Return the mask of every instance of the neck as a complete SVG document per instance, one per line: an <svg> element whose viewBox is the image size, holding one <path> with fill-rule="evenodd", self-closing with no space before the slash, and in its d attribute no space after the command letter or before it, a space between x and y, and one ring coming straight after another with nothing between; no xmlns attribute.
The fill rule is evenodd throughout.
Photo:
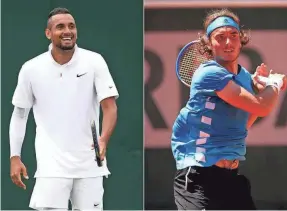
<svg viewBox="0 0 287 211"><path fill-rule="evenodd" d="M63 50L53 46L52 50L51 51L52 56L56 62L62 65L68 62L72 59L75 49L74 47L72 50Z"/></svg>
<svg viewBox="0 0 287 211"><path fill-rule="evenodd" d="M238 63L236 59L235 61L229 62L221 61L217 61L219 64L225 68L230 72L234 74L238 74Z"/></svg>

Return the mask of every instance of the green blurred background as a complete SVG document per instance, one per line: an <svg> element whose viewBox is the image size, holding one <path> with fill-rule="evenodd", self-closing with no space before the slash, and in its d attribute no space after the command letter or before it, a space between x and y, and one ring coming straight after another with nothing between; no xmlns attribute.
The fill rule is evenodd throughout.
<svg viewBox="0 0 287 211"><path fill-rule="evenodd" d="M24 1L16 0L1 0L2 51L1 106L2 111L1 138L1 210L27 210L34 183L33 177L36 166L34 149L35 123L31 112L28 123L26 136L22 150L23 154L23 160L28 170L30 178L26 183L28 187L26 191L19 189L11 182L9 174L10 167L9 158L9 124L13 107L11 103L12 96L17 82L18 73L22 64L26 61L47 50L49 43L44 34L48 13L54 8L59 6L68 8L74 17L78 28L78 46L103 54L107 62L120 94L118 102L118 123L114 134L110 142L107 156L109 168L112 174L105 182L104 209L134 210L143 208L143 71L143 2L131 0L120 1L110 0L99 1L85 0L78 1L74 0L56 0L38 1L28 0Z"/></svg>

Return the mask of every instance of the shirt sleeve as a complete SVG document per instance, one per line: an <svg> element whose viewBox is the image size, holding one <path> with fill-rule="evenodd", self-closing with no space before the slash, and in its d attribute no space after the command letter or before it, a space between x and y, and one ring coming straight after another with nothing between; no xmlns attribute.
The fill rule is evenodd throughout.
<svg viewBox="0 0 287 211"><path fill-rule="evenodd" d="M95 80L94 82L98 100L100 102L104 99L108 98L109 97L115 97L116 99L120 96L119 95L117 88L111 75L107 64L103 57L101 56L99 56L98 60L97 60L95 76Z"/></svg>
<svg viewBox="0 0 287 211"><path fill-rule="evenodd" d="M228 83L229 81L233 79L234 75L223 68L213 63L214 64L205 64L200 68L197 71L192 80L193 80L194 85L197 90L219 91L221 91Z"/></svg>
<svg viewBox="0 0 287 211"><path fill-rule="evenodd" d="M29 71L28 67L24 64L20 70L18 77L18 81L17 84L12 100L12 104L17 107L22 108L30 108L32 107L34 103L34 99L32 90L31 83L29 77Z"/></svg>

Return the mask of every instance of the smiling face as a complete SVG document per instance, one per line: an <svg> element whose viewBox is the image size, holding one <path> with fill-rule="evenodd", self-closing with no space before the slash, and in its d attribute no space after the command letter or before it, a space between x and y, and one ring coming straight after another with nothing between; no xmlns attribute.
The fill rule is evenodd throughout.
<svg viewBox="0 0 287 211"><path fill-rule="evenodd" d="M210 46L212 51L213 57L214 55L215 60L226 62L232 62L236 60L239 56L241 48L241 43L240 36L238 30L233 27L221 27L212 32L210 39Z"/></svg>
<svg viewBox="0 0 287 211"><path fill-rule="evenodd" d="M77 30L74 18L69 14L58 14L51 17L48 23L48 26L45 32L46 32L46 37L52 41L53 45L53 46L65 51L67 50L71 50L74 48L77 38Z"/></svg>

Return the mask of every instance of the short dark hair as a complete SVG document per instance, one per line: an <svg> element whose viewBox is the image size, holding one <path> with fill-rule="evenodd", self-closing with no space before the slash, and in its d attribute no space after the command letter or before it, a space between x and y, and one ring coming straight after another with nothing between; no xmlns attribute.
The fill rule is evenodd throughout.
<svg viewBox="0 0 287 211"><path fill-rule="evenodd" d="M47 23L47 27L50 28L49 24L50 22L51 17L59 14L71 14L69 10L66 8L58 7L56 8L55 8L49 13Z"/></svg>
<svg viewBox="0 0 287 211"><path fill-rule="evenodd" d="M61 14L71 14L69 10L66 8L56 7L58 8L55 8L49 13L48 18L49 20L52 16L56 15Z"/></svg>

